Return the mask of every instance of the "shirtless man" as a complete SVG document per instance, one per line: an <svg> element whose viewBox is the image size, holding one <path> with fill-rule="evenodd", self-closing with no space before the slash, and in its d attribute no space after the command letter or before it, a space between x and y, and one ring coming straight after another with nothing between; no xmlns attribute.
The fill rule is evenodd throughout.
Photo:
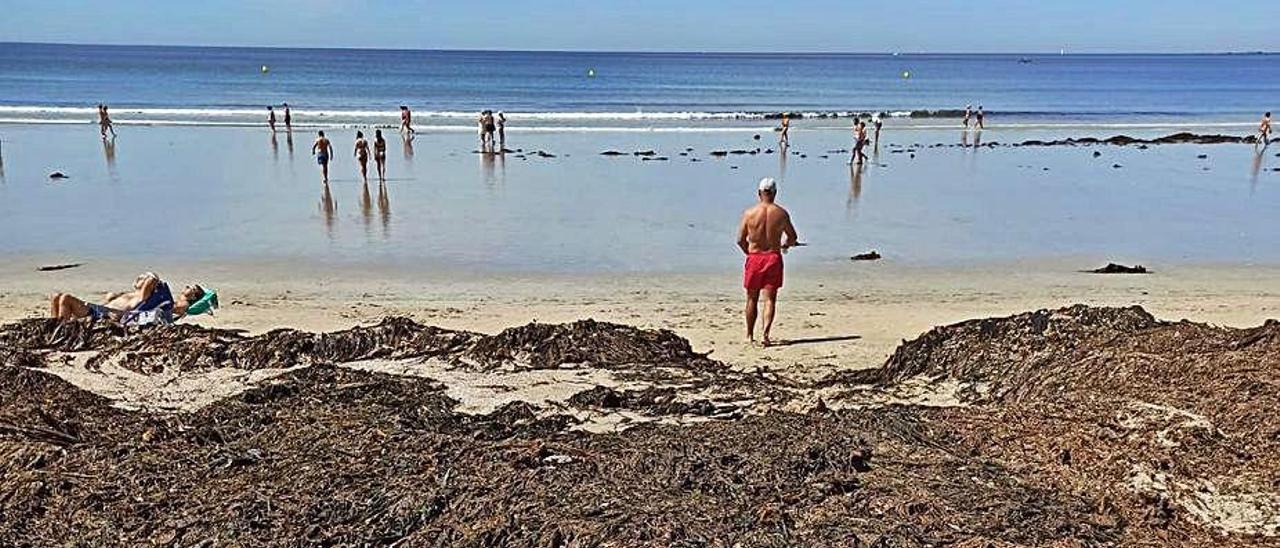
<svg viewBox="0 0 1280 548"><path fill-rule="evenodd" d="M962 121L963 127L967 129L969 126L972 113L971 112L971 105L967 104L964 111L963 122Z"/></svg>
<svg viewBox="0 0 1280 548"><path fill-rule="evenodd" d="M498 112L496 118L496 127L498 142L498 152L502 152L505 148L505 116L503 112Z"/></svg>
<svg viewBox="0 0 1280 548"><path fill-rule="evenodd" d="M385 181L386 167L386 143L381 133L381 129L375 130L375 137L373 146L374 150L374 157L379 181Z"/></svg>
<svg viewBox="0 0 1280 548"><path fill-rule="evenodd" d="M357 131L356 138L354 145L354 155L358 162L363 183L367 185L367 163L369 155L369 146L361 131Z"/></svg>
<svg viewBox="0 0 1280 548"><path fill-rule="evenodd" d="M1259 142L1265 146L1269 144L1271 129L1271 112L1266 112L1260 123L1259 130Z"/></svg>
<svg viewBox="0 0 1280 548"><path fill-rule="evenodd" d="M321 166L322 170L324 184L328 185L328 170L329 162L334 158L332 145L325 135L324 131L319 131L318 136L313 145L312 154L316 156L317 163Z"/></svg>
<svg viewBox="0 0 1280 548"><path fill-rule="evenodd" d="M747 295L745 316L748 338L751 342L755 341L754 334L759 298L762 292L765 296L762 341L765 347L771 345L770 332L775 313L777 293L783 284L783 268L782 253L797 244L797 235L787 211L775 203L777 193L776 182L771 178L763 178L758 185L758 204L745 211L738 232L738 245L746 256L744 271L744 285Z"/></svg>
<svg viewBox="0 0 1280 548"><path fill-rule="evenodd" d="M273 107L269 105L268 108L268 122L271 133L276 133L276 115Z"/></svg>
<svg viewBox="0 0 1280 548"><path fill-rule="evenodd" d="M789 115L786 113L782 113L780 125L779 147L785 147L789 146Z"/></svg>
<svg viewBox="0 0 1280 548"><path fill-rule="evenodd" d="M874 144L878 147L879 140L881 131L883 124L882 120L879 113L878 113L873 116L874 134Z"/></svg>
<svg viewBox="0 0 1280 548"><path fill-rule="evenodd" d="M292 120L291 115L291 111L288 103L282 103L284 110L284 122L286 126L286 131L291 132L292 127L291 122Z"/></svg>
<svg viewBox="0 0 1280 548"><path fill-rule="evenodd" d="M867 135L865 122L859 120L856 121L853 129L854 137L854 143L849 164L852 165L855 163L861 165L866 157L864 150L867 142Z"/></svg>
<svg viewBox="0 0 1280 548"><path fill-rule="evenodd" d="M400 131L403 137L407 138L412 136L416 133L411 126L411 112L407 106L400 106L401 116L401 122Z"/></svg>
<svg viewBox="0 0 1280 548"><path fill-rule="evenodd" d="M108 107L104 104L98 104L100 132L103 139L105 139L109 130L113 139L117 136L114 130L113 124L109 116Z"/></svg>
<svg viewBox="0 0 1280 548"><path fill-rule="evenodd" d="M977 129L984 129L984 113L983 108L980 104L977 109L976 118L976 125L975 123Z"/></svg>
<svg viewBox="0 0 1280 548"><path fill-rule="evenodd" d="M63 320L89 318L93 320L104 320L119 321L128 311L139 311L163 305L173 297L168 294L167 286L153 273L144 273L135 280L132 291L106 294L101 304L89 303L66 293L57 293L51 296L50 317ZM175 317L180 317L185 314L187 307L204 297L205 291L198 285L186 286L177 299L173 299L173 312Z"/></svg>

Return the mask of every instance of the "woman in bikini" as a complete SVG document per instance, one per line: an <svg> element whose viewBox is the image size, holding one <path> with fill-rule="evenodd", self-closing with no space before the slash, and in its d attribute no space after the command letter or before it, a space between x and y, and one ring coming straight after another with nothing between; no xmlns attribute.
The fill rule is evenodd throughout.
<svg viewBox="0 0 1280 548"><path fill-rule="evenodd" d="M386 143L383 137L380 129L375 131L374 148L374 158L376 163L377 173L379 181L385 181L386 161Z"/></svg>
<svg viewBox="0 0 1280 548"><path fill-rule="evenodd" d="M354 147L354 154L358 161L360 168L361 175L363 184L367 184L367 163L369 155L369 149L368 144L361 131L357 131Z"/></svg>

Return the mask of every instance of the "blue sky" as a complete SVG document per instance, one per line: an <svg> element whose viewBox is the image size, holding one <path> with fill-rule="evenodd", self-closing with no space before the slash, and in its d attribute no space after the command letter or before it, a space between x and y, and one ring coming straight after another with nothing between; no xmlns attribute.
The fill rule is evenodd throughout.
<svg viewBox="0 0 1280 548"><path fill-rule="evenodd" d="M888 0L884 1L636 0L629 1L511 0L216 0L165 2L146 0L0 0L0 40L87 43L401 48L412 49L520 49L669 51L994 52L1055 52L1061 48L1076 52L1170 52L1280 50L1280 3L1273 0L1212 1L1208 0Z"/></svg>

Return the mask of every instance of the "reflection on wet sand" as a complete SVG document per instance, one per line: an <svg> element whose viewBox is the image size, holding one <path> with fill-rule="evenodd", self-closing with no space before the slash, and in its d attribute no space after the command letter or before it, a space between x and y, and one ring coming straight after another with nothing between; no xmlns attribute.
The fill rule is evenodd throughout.
<svg viewBox="0 0 1280 548"><path fill-rule="evenodd" d="M847 201L847 210L853 210L858 202L862 192L864 165L850 165L850 186L849 195Z"/></svg>
<svg viewBox="0 0 1280 548"><path fill-rule="evenodd" d="M484 182L487 186L492 187L495 182L495 158L496 154L487 152L480 152L482 171Z"/></svg>
<svg viewBox="0 0 1280 548"><path fill-rule="evenodd" d="M965 148L969 147L969 131L966 129L961 131L961 145Z"/></svg>
<svg viewBox="0 0 1280 548"><path fill-rule="evenodd" d="M413 140L411 139L407 139L403 141L403 152L406 163L410 163L414 155Z"/></svg>
<svg viewBox="0 0 1280 548"><path fill-rule="evenodd" d="M270 133L270 142L271 146L272 156L273 163L278 163L278 142L275 131Z"/></svg>
<svg viewBox="0 0 1280 548"><path fill-rule="evenodd" d="M321 198L319 206L321 211L326 228L326 231L330 238L333 238L336 216L336 204L328 184L324 184Z"/></svg>
<svg viewBox="0 0 1280 548"><path fill-rule="evenodd" d="M370 232L372 221L373 205L368 183L364 182L361 187L360 206L362 218L366 229L366 233Z"/></svg>
<svg viewBox="0 0 1280 548"><path fill-rule="evenodd" d="M116 168L116 156L115 137L102 140L105 158L109 174L112 180L118 180L118 174Z"/></svg>
<svg viewBox="0 0 1280 548"><path fill-rule="evenodd" d="M3 143L4 142L0 141L0 183L5 182L4 163L3 156Z"/></svg>
<svg viewBox="0 0 1280 548"><path fill-rule="evenodd" d="M786 178L787 164L787 156L786 145L779 148L779 170L777 180L780 182L784 182Z"/></svg>
<svg viewBox="0 0 1280 548"><path fill-rule="evenodd" d="M292 163L294 154L294 144L292 132L291 130L286 132L286 140L287 150L290 162Z"/></svg>
<svg viewBox="0 0 1280 548"><path fill-rule="evenodd" d="M1251 194L1256 190L1257 182L1259 174L1260 173L1267 147L1265 146L1260 149L1256 147L1255 148L1254 156L1251 169L1250 186Z"/></svg>
<svg viewBox="0 0 1280 548"><path fill-rule="evenodd" d="M383 229L383 235L384 239L389 237L390 220L391 216L390 199L386 182L380 182L379 186L377 202Z"/></svg>

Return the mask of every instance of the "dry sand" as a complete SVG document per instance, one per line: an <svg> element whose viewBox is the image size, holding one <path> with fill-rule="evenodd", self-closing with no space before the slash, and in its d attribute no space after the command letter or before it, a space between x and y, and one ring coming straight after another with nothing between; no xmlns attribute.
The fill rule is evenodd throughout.
<svg viewBox="0 0 1280 548"><path fill-rule="evenodd" d="M888 260L788 272L773 337L793 344L766 349L746 345L741 316L742 301L737 273L640 275L488 274L433 272L379 265L375 268L261 262L208 264L135 261L88 262L79 268L53 272L36 272L38 265L70 261L45 258L17 258L0 265L0 323L47 314L47 294L61 290L92 299L108 291L125 289L139 271L156 270L177 286L197 282L218 289L223 307L215 316L189 320L213 327L243 329L254 334L282 326L322 332L373 323L388 315L405 315L427 325L489 333L534 321L556 323L591 318L649 328L668 328L689 339L697 350L712 353L712 358L744 368L762 367L801 378L815 378L835 370L878 366L902 340L913 338L935 325L1079 303L1110 306L1139 304L1161 319L1185 319L1238 327L1252 326L1280 316L1280 266L1150 265L1153 275L1097 275L1078 272L1106 263L1095 259L1082 259L940 267L903 266Z"/></svg>

